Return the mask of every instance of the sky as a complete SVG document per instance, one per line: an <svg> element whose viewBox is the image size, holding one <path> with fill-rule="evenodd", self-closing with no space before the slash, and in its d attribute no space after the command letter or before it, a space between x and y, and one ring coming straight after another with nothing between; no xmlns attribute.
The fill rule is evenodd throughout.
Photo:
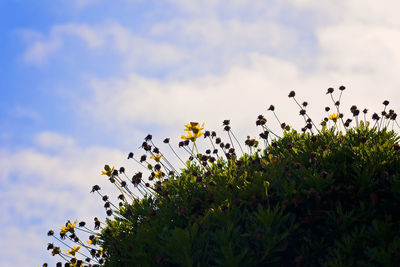
<svg viewBox="0 0 400 267"><path fill-rule="evenodd" d="M205 122L206 128L223 135L221 124L224 119L230 119L232 128L241 141L248 135L255 136L261 131L254 126L258 114L266 115L270 129L278 129L278 123L267 109L273 103L280 119L300 129L303 125L297 106L287 95L293 89L299 101L308 101L308 113L317 122L325 116L324 107L333 104L326 94L327 87L347 86L341 100L345 114L354 103L361 109L368 108L370 112L381 111L383 100L390 100L390 108L398 110L400 106L400 32L399 1L347 0L330 1L326 0L167 0L163 1L143 0L1 0L0 5L0 168L0 229L0 266L40 266L44 261L54 265L57 260L46 251L47 243L55 241L45 235L49 229L59 230L67 220L85 220L91 223L95 216L104 218L101 199L90 193L92 185L99 184L105 192L114 190L99 173L105 164L124 166L131 175L141 168L126 157L129 152L139 153L138 147L149 132L162 149L171 154L161 143L166 136L176 145L183 133L184 124L191 121Z"/></svg>

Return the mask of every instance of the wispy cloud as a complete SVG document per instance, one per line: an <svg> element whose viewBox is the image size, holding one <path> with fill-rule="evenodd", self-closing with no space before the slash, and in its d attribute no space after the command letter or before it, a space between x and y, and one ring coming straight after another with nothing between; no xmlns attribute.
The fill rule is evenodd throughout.
<svg viewBox="0 0 400 267"><path fill-rule="evenodd" d="M98 135L112 132L112 141L133 148L150 128L156 129L155 136L179 138L183 123L190 121L206 122L206 127L219 130L223 119L231 119L234 132L242 139L249 134L256 137L255 117L259 114L267 114L268 123L272 128L279 129L277 121L266 110L270 104L275 104L280 119L300 128L304 123L298 113L298 109L287 97L289 90L295 90L299 99L308 101L312 118L318 123L324 107L331 103L325 92L327 87L347 86L342 103L346 108L353 104L379 111L383 99L392 100L395 109L399 109L400 87L400 20L396 13L400 7L400 3L390 0L384 5L372 0L338 1L288 0L283 1L205 0L192 1L172 0L163 3L165 9L155 11L161 4L150 1L124 0L124 6L141 4L145 14L140 22L99 13L95 23L82 18L77 21L71 18L60 24L48 25L48 31L33 29L22 34L28 44L22 56L29 65L63 66L65 53L80 66L91 55L100 61L94 63L108 65L110 58L115 61L107 73L92 71L88 83L80 86L90 88L90 93L71 90L72 100L65 106L76 125L84 124ZM126 152L104 145L90 145L79 142L80 128L73 128L76 136L59 132L43 130L32 137L33 146L16 149L0 149L0 209L9 212L0 218L0 224L3 230L0 234L0 266L11 266L10 262L17 266L32 265L32 258L18 258L12 251L21 251L43 255L47 228L58 226L71 217L81 218L102 212L101 203L89 193L92 184L104 182L98 174L105 163L135 167L125 160ZM14 116L43 121L41 110L32 110L22 104L14 109ZM74 0L75 7L82 8L100 6L106 2L94 0ZM80 77L84 71L78 67L71 76ZM74 84L64 83L62 88L73 88ZM49 79L46 71L42 79ZM124 69L120 74L114 68ZM29 240L21 247L22 240Z"/></svg>
<svg viewBox="0 0 400 267"><path fill-rule="evenodd" d="M46 236L47 230L53 229L57 232L67 219L77 219L86 220L90 226L94 216L104 217L99 197L89 193L92 185L99 183L106 193L116 199L110 186L104 178L99 173L105 163L114 164L119 167L126 164L123 152L105 147L79 147L72 138L49 132L38 133L35 139L39 148L26 148L13 152L0 149L0 167L2 171L0 175L0 209L7 212L7 216L1 216L0 223L3 230L0 234L1 241L0 250L0 266L25 266L33 263L37 265L49 258L45 250L46 242L54 242ZM19 253L27 256L21 258Z"/></svg>
<svg viewBox="0 0 400 267"><path fill-rule="evenodd" d="M47 61L51 57L63 49L68 50L65 46L65 42L73 40L83 42L89 51L102 49L108 51L110 50L115 52L121 56L121 63L129 67L133 67L140 66L161 68L173 65L181 61L183 55L176 47L163 42L157 42L147 38L136 35L129 29L116 22L108 22L103 25L90 26L85 24L76 24L72 23L52 26L49 35L36 40L31 40L24 54L24 58L28 63L35 64L41 64Z"/></svg>
<svg viewBox="0 0 400 267"><path fill-rule="evenodd" d="M20 105L16 105L14 109L14 110L11 111L12 114L11 115L18 118L26 118L34 121L38 121L41 120L41 116L36 111Z"/></svg>

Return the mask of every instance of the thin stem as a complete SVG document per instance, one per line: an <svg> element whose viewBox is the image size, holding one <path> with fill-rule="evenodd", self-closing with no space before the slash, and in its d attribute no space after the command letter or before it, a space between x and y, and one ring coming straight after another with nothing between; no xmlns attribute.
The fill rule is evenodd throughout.
<svg viewBox="0 0 400 267"><path fill-rule="evenodd" d="M276 114L274 110L273 109L273 113L279 124L280 126L281 124L281 123Z"/></svg>
<svg viewBox="0 0 400 267"><path fill-rule="evenodd" d="M169 142L168 144L169 146L175 155L181 162L185 167L185 163L183 161L174 150L170 144Z"/></svg>
<svg viewBox="0 0 400 267"><path fill-rule="evenodd" d="M244 155L244 153L239 141L238 140L232 131L232 130L229 131L233 134L232 135L238 144L243 155ZM233 147L233 142L232 145Z"/></svg>
<svg viewBox="0 0 400 267"><path fill-rule="evenodd" d="M342 117L340 117L340 114L339 107L340 106L336 105L336 103L333 97L332 93L330 93L330 96L337 110L339 116L343 125L344 125L344 122ZM347 133L347 129L344 127L346 131Z"/></svg>

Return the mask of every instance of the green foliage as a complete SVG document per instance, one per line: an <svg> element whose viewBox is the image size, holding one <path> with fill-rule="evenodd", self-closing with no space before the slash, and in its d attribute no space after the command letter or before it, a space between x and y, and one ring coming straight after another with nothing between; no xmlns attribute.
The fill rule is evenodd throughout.
<svg viewBox="0 0 400 267"><path fill-rule="evenodd" d="M238 158L234 156L224 159L220 156L215 162L204 167L195 161L188 161L187 167L176 178L161 179L153 185L155 193L130 203L126 202L118 211L119 215L106 221L107 225L101 232L100 239L106 260L104 266L299 266L395 266L400 260L400 155L398 148L399 137L392 131L372 129L360 122L359 127L347 130L345 134L325 127L316 135L285 130L283 137L275 140L264 150Z"/></svg>

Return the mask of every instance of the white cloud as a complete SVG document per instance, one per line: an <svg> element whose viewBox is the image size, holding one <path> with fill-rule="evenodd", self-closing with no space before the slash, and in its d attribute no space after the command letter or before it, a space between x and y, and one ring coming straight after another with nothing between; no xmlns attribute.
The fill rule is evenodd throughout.
<svg viewBox="0 0 400 267"><path fill-rule="evenodd" d="M30 43L24 55L24 59L29 63L36 64L41 64L47 61L49 57L57 52L63 48L66 37L70 36L77 37L81 39L91 48L96 48L102 45L103 41L101 36L88 26L87 25L71 24L65 24L63 25L57 25L52 27L50 31L49 36L45 37L38 34L34 34L30 31L23 32L23 35L25 35L25 39Z"/></svg>
<svg viewBox="0 0 400 267"><path fill-rule="evenodd" d="M53 229L57 232L67 219L85 220L91 228L94 215L104 219L104 214L100 197L89 193L92 185L99 184L102 188L102 193L110 195L115 203L117 190L111 186L105 177L99 174L105 163L118 167L125 166L129 175L139 168L131 162L127 162L125 153L115 149L104 147L80 147L72 138L49 132L42 132L36 138L39 148L26 148L12 152L7 150L0 150L0 185L0 209L6 212L6 216L0 216L0 223L2 230L0 234L0 266L6 266L10 263L20 266L26 266L35 261L37 265L46 260L50 262L54 260L46 250L47 242L57 242L46 235L48 229ZM47 152L42 149L52 150Z"/></svg>
<svg viewBox="0 0 400 267"><path fill-rule="evenodd" d="M56 133L52 132L40 132L35 138L36 143L42 148L58 149L58 150L66 148L71 148L69 147L75 148L75 144L74 140L70 137L66 137Z"/></svg>
<svg viewBox="0 0 400 267"><path fill-rule="evenodd" d="M16 105L12 111L12 116L14 116L18 118L27 118L34 121L38 121L41 120L41 117L36 111L26 107L24 107L20 105Z"/></svg>
<svg viewBox="0 0 400 267"><path fill-rule="evenodd" d="M120 25L119 23L110 22L103 25L91 26L84 24L67 23L67 24L56 25L52 27L48 36L44 37L37 33L33 35L30 30L23 33L24 37L29 43L28 47L24 54L24 58L28 63L35 64L42 64L62 49L69 49L64 45L68 40L81 41L91 50L97 50L102 49L115 51L120 55L122 63L129 67L133 67L137 66L144 67L153 67L162 68L168 66L174 65L182 60L183 55L173 46L166 43L153 41L150 39L136 35L129 29Z"/></svg>
<svg viewBox="0 0 400 267"><path fill-rule="evenodd" d="M35 64L41 64L46 61L49 55L53 54L54 53L59 50L62 46L62 42L58 39L52 39L50 40L45 42L39 41L37 41L30 45L30 46L27 50L24 55L24 58L27 62Z"/></svg>
<svg viewBox="0 0 400 267"><path fill-rule="evenodd" d="M83 42L89 49L105 51L109 49L121 56L121 65L126 67L127 73L110 78L96 77L89 84L93 94L82 102L78 112L90 114L105 130L119 132L122 127L125 136L117 141L126 144L144 136L137 125L161 126L154 135L157 143L163 141L156 136L169 136L178 140L185 122L192 121L206 122L206 128L220 130L222 120L231 119L233 129L241 141L246 135L257 136L255 117L260 114L267 114L268 124L274 129L278 128L274 118L266 109L273 103L280 119L299 128L303 126L302 118L298 114L298 107L287 96L290 90L295 90L299 101L308 100L311 117L317 122L322 118L324 106L331 105L331 100L325 93L327 87L348 86L342 98L345 114L353 103L372 112L380 110L382 101L388 99L395 110L399 110L400 62L400 20L396 13L399 3L389 0L385 6L375 1L328 1L294 0L272 5L269 1L258 1L253 4L242 0L230 1L228 6L224 1L177 1L171 1L180 7L184 14L165 21L152 22L147 33L140 33L117 22L94 25L69 23L52 27L48 36L29 34L31 43L25 54L26 61L36 64L44 62L54 54L66 49L65 44L70 38ZM40 217L58 224L68 215L83 216L100 202L88 193L91 185L105 181L97 176L104 163L127 165L124 152L104 147L82 147L72 138L50 132L42 132L35 138L37 149L25 149L14 152L0 150L0 183L8 192L1 194L0 209L5 210L13 208L24 223L35 217ZM316 18L306 22L311 40L301 47L305 29L301 19L283 23L286 12L293 14L299 11ZM149 69L163 70L169 74L165 79L138 74L135 70L137 66ZM0 238L16 248L21 236L14 241L12 235L3 234ZM11 227L12 218L2 217L0 224ZM311 50L311 53L295 54L296 51ZM31 236L31 240L42 242L37 236ZM12 234L20 228L7 228ZM306 68L297 62L307 62ZM291 6L288 10L281 8Z"/></svg>

